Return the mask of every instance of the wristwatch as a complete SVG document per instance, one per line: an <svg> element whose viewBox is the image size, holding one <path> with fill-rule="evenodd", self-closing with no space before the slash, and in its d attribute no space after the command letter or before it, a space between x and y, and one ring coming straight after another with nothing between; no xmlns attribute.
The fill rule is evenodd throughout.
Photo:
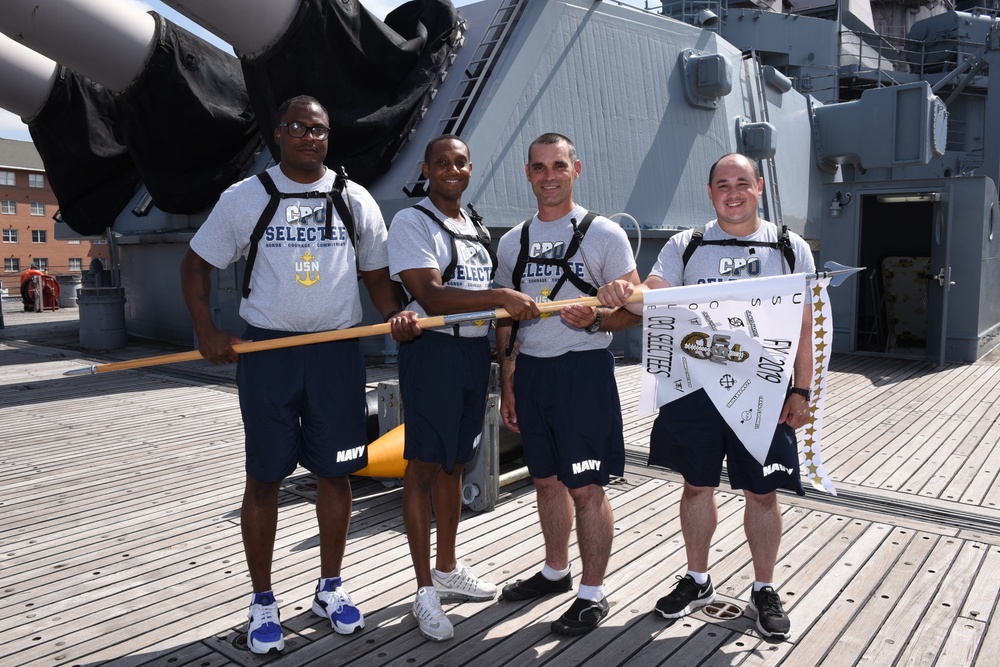
<svg viewBox="0 0 1000 667"><path fill-rule="evenodd" d="M811 392L809 389L794 387L793 386L790 390L791 393L800 395L804 397L807 401L811 401Z"/></svg>
<svg viewBox="0 0 1000 667"><path fill-rule="evenodd" d="M585 331L589 333L595 333L599 331L601 326L602 321L599 309L595 309L595 319L593 323L587 327L586 327Z"/></svg>

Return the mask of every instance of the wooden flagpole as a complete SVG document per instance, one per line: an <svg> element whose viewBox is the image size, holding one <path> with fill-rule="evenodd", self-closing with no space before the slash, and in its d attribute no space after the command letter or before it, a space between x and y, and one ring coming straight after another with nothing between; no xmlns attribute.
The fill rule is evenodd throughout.
<svg viewBox="0 0 1000 667"><path fill-rule="evenodd" d="M260 351L387 334L391 328L389 322L345 329L317 332L261 341L252 341L233 345L233 350L240 354ZM202 356L198 350L192 351L103 364L67 371L63 374L69 376L86 375L200 360ZM467 321L507 318L510 313L500 308L495 310L464 313L452 315L418 318L418 324L423 329L432 329ZM596 296L537 304L542 313L559 311L568 305L601 306ZM642 292L636 292L629 298L630 302L642 301Z"/></svg>

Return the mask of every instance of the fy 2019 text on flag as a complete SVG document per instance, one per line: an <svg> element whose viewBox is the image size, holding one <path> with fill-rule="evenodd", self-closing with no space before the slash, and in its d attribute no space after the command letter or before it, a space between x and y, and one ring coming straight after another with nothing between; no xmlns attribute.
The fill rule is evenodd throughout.
<svg viewBox="0 0 1000 667"><path fill-rule="evenodd" d="M704 389L720 413L755 459L764 464L789 385L799 341L804 307L810 302L805 273L784 276L676 287L649 291L644 294L643 362L644 366L639 412L645 414L699 389Z"/></svg>

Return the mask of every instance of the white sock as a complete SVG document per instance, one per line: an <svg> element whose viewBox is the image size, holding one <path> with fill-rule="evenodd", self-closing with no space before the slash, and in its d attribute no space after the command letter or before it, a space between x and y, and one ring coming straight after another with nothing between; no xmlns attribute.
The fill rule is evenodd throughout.
<svg viewBox="0 0 1000 667"><path fill-rule="evenodd" d="M767 587L771 587L773 590L774 586L772 582L765 582L755 581L753 590L758 593L762 588Z"/></svg>
<svg viewBox="0 0 1000 667"><path fill-rule="evenodd" d="M557 570L551 567L546 563L543 567L541 573L547 579L551 581L557 581L563 578L570 573L570 567L568 566L563 570Z"/></svg>
<svg viewBox="0 0 1000 667"><path fill-rule="evenodd" d="M708 581L709 576L708 573L696 572L688 570L686 574L692 577L698 585L705 585Z"/></svg>
<svg viewBox="0 0 1000 667"><path fill-rule="evenodd" d="M598 586L589 586L580 584L577 597L592 601L597 602L604 598L604 588L603 584Z"/></svg>
<svg viewBox="0 0 1000 667"><path fill-rule="evenodd" d="M455 569L449 572L443 572L435 568L432 568L433 572L437 573L440 577L445 578L457 572L459 568L457 566Z"/></svg>

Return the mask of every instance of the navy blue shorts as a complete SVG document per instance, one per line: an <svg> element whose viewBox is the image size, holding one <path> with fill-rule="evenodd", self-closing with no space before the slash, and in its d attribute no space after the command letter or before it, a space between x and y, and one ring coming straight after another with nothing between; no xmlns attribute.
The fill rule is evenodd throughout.
<svg viewBox="0 0 1000 667"><path fill-rule="evenodd" d="M490 369L490 347L487 337L460 338L434 331L426 331L412 341L401 344L399 350L399 374L401 395L404 409L405 435L404 458L409 461L415 459L429 463L440 463L445 471L451 472L456 465L471 462L481 437L487 400Z"/></svg>
<svg viewBox="0 0 1000 667"><path fill-rule="evenodd" d="M281 481L300 465L321 477L341 477L367 466L366 408L364 359L359 341L355 339L249 353L239 356L237 372L240 406L244 424L247 473L261 482L270 483ZM283 337L295 334L248 327L244 339L257 341Z"/></svg>
<svg viewBox="0 0 1000 667"><path fill-rule="evenodd" d="M552 358L540 358L521 354L517 357L514 378L516 413L524 447L524 457L530 473L535 479L555 476L569 488L580 488L592 484L607 485L611 476L623 476L625 455L622 414L614 373L614 358L606 349L568 353Z"/></svg>
<svg viewBox="0 0 1000 667"><path fill-rule="evenodd" d="M741 443L736 435L718 412L705 392L700 390L662 406L651 430L649 464L673 469L681 473L685 481L691 485L705 487L718 487L721 480L722 463L725 457L730 486L735 489L763 495L782 488L804 495L800 477L797 444L794 429L784 424L777 425L766 461L763 467Z"/></svg>

